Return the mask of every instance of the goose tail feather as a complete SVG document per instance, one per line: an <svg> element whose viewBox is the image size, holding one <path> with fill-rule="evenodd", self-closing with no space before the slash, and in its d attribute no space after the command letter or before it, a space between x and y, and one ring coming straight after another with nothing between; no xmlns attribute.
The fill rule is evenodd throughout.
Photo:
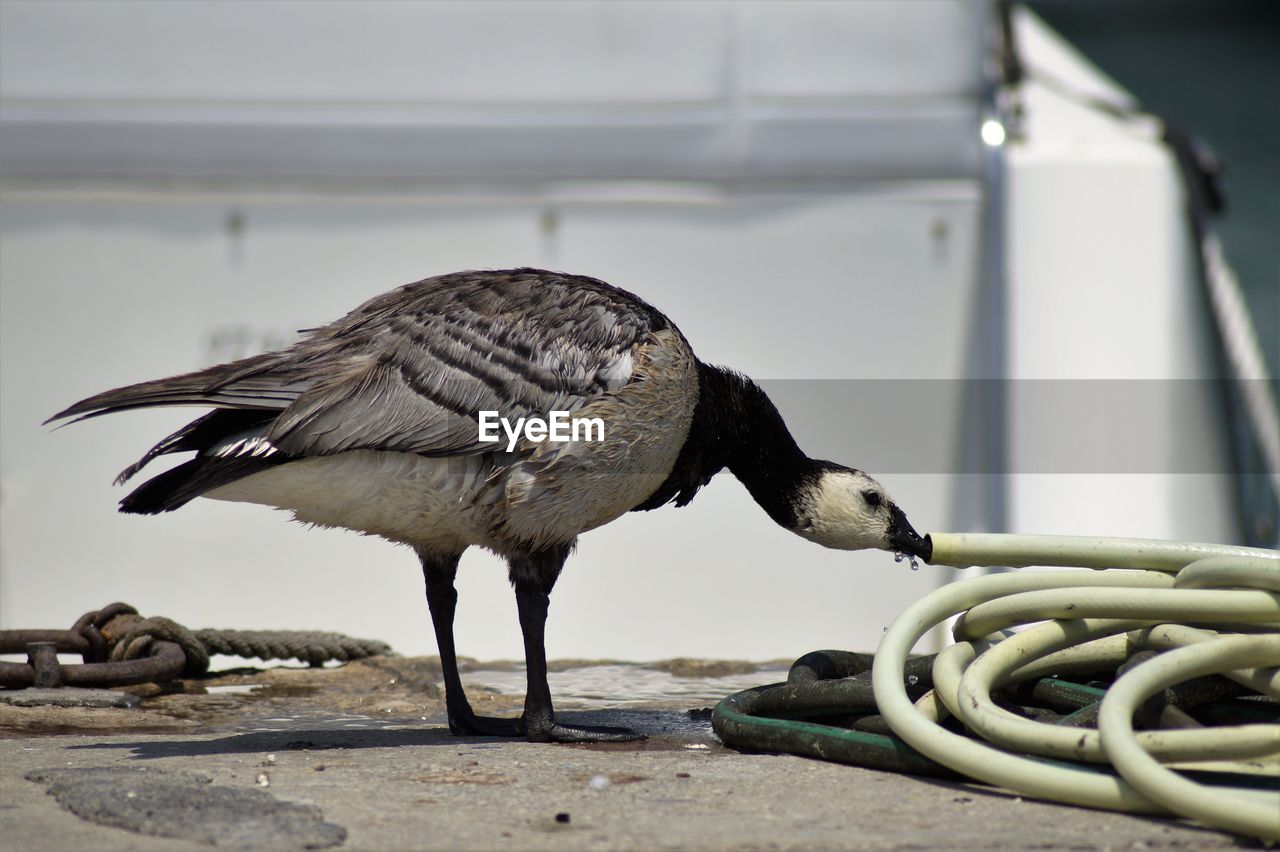
<svg viewBox="0 0 1280 852"><path fill-rule="evenodd" d="M227 409L258 409L283 410L299 396L303 388L264 374L278 361L275 354L266 354L173 377L139 383L102 392L77 402L48 418L45 424L74 417L74 422L128 409L164 406L208 406Z"/></svg>

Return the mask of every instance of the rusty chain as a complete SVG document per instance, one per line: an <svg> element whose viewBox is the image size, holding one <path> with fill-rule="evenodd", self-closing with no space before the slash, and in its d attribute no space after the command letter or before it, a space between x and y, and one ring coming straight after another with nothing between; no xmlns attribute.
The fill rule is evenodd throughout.
<svg viewBox="0 0 1280 852"><path fill-rule="evenodd" d="M125 617L137 618L137 610L127 604L115 603L99 610L86 613L68 630L16 630L0 631L0 653L28 653L28 663L0 662L0 685L7 687L57 688L63 686L92 687L118 686L173 680L187 667L187 655L178 643L162 641L151 643L131 657L111 659L113 648L112 639ZM58 653L79 654L85 662L80 665L59 663Z"/></svg>

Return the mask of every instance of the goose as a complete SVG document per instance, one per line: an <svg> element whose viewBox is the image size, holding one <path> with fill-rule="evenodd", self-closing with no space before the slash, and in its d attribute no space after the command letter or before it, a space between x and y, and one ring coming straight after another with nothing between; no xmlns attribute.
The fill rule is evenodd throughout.
<svg viewBox="0 0 1280 852"><path fill-rule="evenodd" d="M123 513L156 514L175 510L197 497L262 504L289 511L298 522L359 531L413 547L420 561L442 669L449 729L456 735L515 736L541 742L602 742L643 738L631 729L567 725L556 720L547 677L544 635L550 593L579 535L633 511L687 505L712 477L727 467L774 522L808 540L836 549L877 548L928 559L932 549L878 482L862 471L804 455L764 390L740 373L701 362L672 320L637 296L594 278L529 268L461 272L424 279L375 297L328 326L306 330L287 348L188 373L106 391L73 404L45 423L153 406L200 406L214 409L167 436L117 476L119 486L159 456L194 452L195 456L144 482L119 503ZM485 718L473 712L460 681L454 645L455 579L462 553L475 545L506 559L522 629L527 678L524 710L518 718ZM551 441L531 423L556 411L603 425L588 439ZM526 426L495 441L481 431L482 414Z"/></svg>

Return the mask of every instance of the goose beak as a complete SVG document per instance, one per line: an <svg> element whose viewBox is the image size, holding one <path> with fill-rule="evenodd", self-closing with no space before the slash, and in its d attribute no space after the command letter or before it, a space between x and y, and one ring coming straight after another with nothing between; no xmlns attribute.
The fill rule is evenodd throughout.
<svg viewBox="0 0 1280 852"><path fill-rule="evenodd" d="M888 540L890 551L905 553L910 556L918 557L928 562L932 555L932 542L928 535L921 537L912 526L903 512L895 505L890 506L890 522Z"/></svg>

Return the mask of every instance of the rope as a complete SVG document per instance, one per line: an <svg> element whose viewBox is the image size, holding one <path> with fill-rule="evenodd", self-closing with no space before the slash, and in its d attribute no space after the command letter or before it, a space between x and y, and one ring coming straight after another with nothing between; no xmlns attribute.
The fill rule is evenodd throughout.
<svg viewBox="0 0 1280 852"><path fill-rule="evenodd" d="M210 654L221 654L266 660L295 658L312 666L318 666L329 660L347 662L390 653L390 646L381 641L355 638L331 632L223 630L204 629L196 631L194 635Z"/></svg>
<svg viewBox="0 0 1280 852"><path fill-rule="evenodd" d="M157 616L145 618L135 613L125 613L112 618L102 629L102 633L111 645L109 660L113 662L148 657L153 641L173 641L182 648L187 661L182 674L187 677L196 677L207 671L210 660L210 656L199 639L184 626L170 619Z"/></svg>
<svg viewBox="0 0 1280 852"><path fill-rule="evenodd" d="M143 658L150 654L153 641L176 642L186 654L187 662L182 675L195 678L207 671L211 655L218 654L260 659L264 661L296 659L314 667L331 660L345 662L391 653L391 647L382 641L354 638L339 633L310 631L262 631L205 629L193 631L170 619L156 616L143 618L129 607L122 607L125 611L109 619L100 631L111 647L109 658L113 662Z"/></svg>

